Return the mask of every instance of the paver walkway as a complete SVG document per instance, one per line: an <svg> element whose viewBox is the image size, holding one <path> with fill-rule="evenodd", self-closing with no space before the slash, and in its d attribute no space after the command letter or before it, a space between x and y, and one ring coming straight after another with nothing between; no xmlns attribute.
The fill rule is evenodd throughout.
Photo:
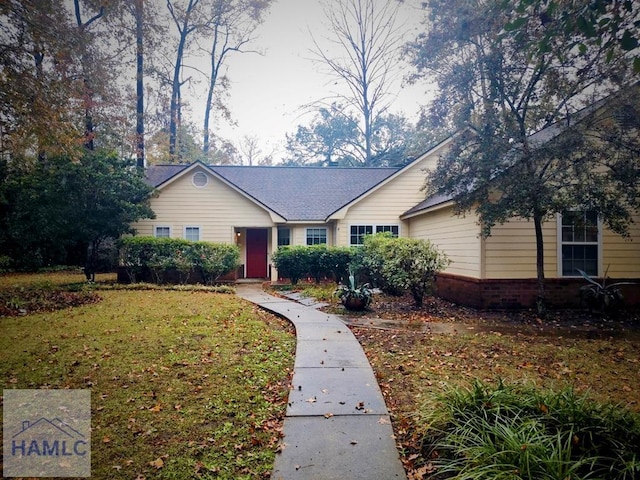
<svg viewBox="0 0 640 480"><path fill-rule="evenodd" d="M237 285L237 294L267 310L285 317L293 323L296 329L297 343L294 370L284 426L284 448L276 458L271 480L312 480L407 479L399 458L387 409L372 369L359 343L347 326L336 316L327 314L305 305L266 294L258 285Z"/></svg>

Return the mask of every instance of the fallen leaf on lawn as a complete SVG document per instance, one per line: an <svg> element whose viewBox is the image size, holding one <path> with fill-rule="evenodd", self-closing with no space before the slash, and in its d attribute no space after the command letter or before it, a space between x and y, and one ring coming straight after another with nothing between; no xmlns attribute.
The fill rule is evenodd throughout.
<svg viewBox="0 0 640 480"><path fill-rule="evenodd" d="M113 464L112 469L118 470L118 471L122 469L122 466L118 465L114 465Z"/></svg>
<svg viewBox="0 0 640 480"><path fill-rule="evenodd" d="M424 479L426 475L435 472L436 468L430 463L417 469L410 471L407 476L408 480L419 480Z"/></svg>
<svg viewBox="0 0 640 480"><path fill-rule="evenodd" d="M158 404L148 410L155 413L160 412L162 408L160 404Z"/></svg>
<svg viewBox="0 0 640 480"><path fill-rule="evenodd" d="M107 443L111 442L111 441L110 437L109 437L105 435L102 440L103 443Z"/></svg>
<svg viewBox="0 0 640 480"><path fill-rule="evenodd" d="M162 468L164 466L164 462L162 458L159 458L155 460L150 462L149 461L149 465L158 469Z"/></svg>

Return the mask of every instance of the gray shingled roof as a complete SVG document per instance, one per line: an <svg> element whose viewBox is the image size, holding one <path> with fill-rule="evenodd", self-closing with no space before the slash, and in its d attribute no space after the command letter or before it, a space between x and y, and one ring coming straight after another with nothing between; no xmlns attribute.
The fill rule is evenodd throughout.
<svg viewBox="0 0 640 480"><path fill-rule="evenodd" d="M447 202L451 201L454 197L450 195L439 194L435 194L430 196L423 201L418 204L402 214L401 218L402 217L416 213Z"/></svg>
<svg viewBox="0 0 640 480"><path fill-rule="evenodd" d="M240 166L207 166L242 191L289 221L323 221L333 213L365 193L399 170L398 168L284 167ZM152 186L157 187L179 173L190 165L157 165L148 167L146 172L147 180Z"/></svg>

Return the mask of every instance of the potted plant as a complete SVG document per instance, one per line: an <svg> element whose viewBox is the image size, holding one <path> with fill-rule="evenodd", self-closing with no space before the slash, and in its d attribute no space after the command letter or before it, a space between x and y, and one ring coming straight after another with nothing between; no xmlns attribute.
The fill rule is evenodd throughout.
<svg viewBox="0 0 640 480"><path fill-rule="evenodd" d="M577 269L580 274L588 283L580 288L581 303L586 303L590 309L594 308L600 310L600 312L609 312L614 313L623 305L623 296L620 287L627 285L635 285L635 282L620 282L607 284L607 279L608 267L601 283L595 280L582 270Z"/></svg>
<svg viewBox="0 0 640 480"><path fill-rule="evenodd" d="M372 297L372 292L368 283L356 286L355 278L352 272L350 272L348 285L340 284L335 293L340 299L347 310L351 310L360 311L365 309L370 304Z"/></svg>

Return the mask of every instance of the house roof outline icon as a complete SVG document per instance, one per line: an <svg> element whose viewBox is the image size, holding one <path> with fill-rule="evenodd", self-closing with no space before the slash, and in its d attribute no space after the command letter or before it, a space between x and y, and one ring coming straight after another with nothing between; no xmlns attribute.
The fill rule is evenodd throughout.
<svg viewBox="0 0 640 480"><path fill-rule="evenodd" d="M53 419L49 419L42 417L34 422L25 419L22 423L22 429L13 435L12 439L20 436L26 432L35 429L47 428L49 425L62 434L70 438L85 438L85 435L75 429L65 422L56 417Z"/></svg>

